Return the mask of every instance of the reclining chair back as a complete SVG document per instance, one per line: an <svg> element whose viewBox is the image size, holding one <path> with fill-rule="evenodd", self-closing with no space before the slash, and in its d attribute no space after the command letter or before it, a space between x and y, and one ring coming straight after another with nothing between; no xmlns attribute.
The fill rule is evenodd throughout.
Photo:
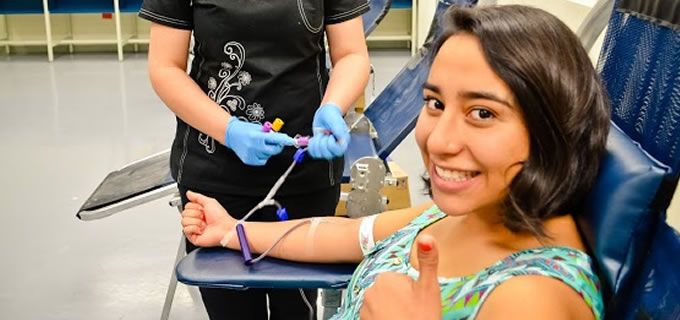
<svg viewBox="0 0 680 320"><path fill-rule="evenodd" d="M680 235L666 224L666 212L680 176L680 29L679 0L618 0L614 5L598 66L612 103L612 128L608 143L608 153L602 165L599 178L578 220L584 236L597 261L605 291L608 319L680 319Z"/></svg>

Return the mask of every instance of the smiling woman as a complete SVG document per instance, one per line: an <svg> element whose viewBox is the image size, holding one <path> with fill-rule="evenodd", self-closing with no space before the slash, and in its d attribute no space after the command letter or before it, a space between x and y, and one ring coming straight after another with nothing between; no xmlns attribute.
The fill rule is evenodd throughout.
<svg viewBox="0 0 680 320"><path fill-rule="evenodd" d="M545 236L542 226L542 219L574 212L597 174L600 155L603 151L608 128L609 111L607 99L600 86L599 79L578 40L566 26L545 12L518 6L507 6L516 13L498 20L493 12L478 12L474 17L462 10L448 16L448 29L440 39L439 50L447 50L447 54L437 55L441 63L451 64L449 70L454 70L438 81L456 81L462 90L474 91L455 93L468 99L448 99L456 103L482 103L473 110L480 116L489 113L497 119L484 122L493 130L486 130L483 135L488 149L500 148L505 142L504 137L494 135L499 130L506 129L511 120L523 122L528 132L529 156L516 160L521 166L508 167L508 175L521 167L519 174L509 185L502 209L505 225L513 231L530 231L539 236ZM432 67L430 78L434 80L439 68ZM525 135L511 135L505 139L522 139ZM466 41L450 36L463 34ZM426 84L425 96L431 92ZM551 40L559 35L565 35L558 40Z"/></svg>
<svg viewBox="0 0 680 320"><path fill-rule="evenodd" d="M425 105L418 119L416 138L429 178L431 195L442 211L453 216L475 213L481 215L496 216L508 186L528 157L529 151L529 135L523 121L521 111L511 90L487 63L478 38L470 34L463 33L449 38L442 46L432 66L431 72L424 89Z"/></svg>
<svg viewBox="0 0 680 320"><path fill-rule="evenodd" d="M593 182L604 147L609 125L609 106L603 89L586 53L573 33L555 17L541 10L522 6L501 6L472 8L452 8L445 15L443 36L439 40L429 76L424 87L424 105L416 126L416 138L429 177L428 184L433 203L355 220L332 217L322 218L292 231L270 254L283 259L317 262L361 262L353 275L337 319L498 319L602 319L603 307L599 284L571 214L578 211L578 204ZM212 199L196 193L188 193L189 203L183 213L183 227L188 239L199 246L216 246L234 227L236 221ZM288 221L276 223L246 223L250 248L257 252L264 252L286 231L301 222ZM239 250L238 242L225 240L225 246Z"/></svg>

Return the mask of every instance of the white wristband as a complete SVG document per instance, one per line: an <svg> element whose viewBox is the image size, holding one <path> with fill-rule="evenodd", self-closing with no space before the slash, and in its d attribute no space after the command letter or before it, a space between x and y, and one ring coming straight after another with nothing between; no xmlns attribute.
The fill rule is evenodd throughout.
<svg viewBox="0 0 680 320"><path fill-rule="evenodd" d="M373 228L375 220L377 214L369 216L362 218L359 230L359 241L360 247L364 256L365 256L374 248L375 244L373 233Z"/></svg>

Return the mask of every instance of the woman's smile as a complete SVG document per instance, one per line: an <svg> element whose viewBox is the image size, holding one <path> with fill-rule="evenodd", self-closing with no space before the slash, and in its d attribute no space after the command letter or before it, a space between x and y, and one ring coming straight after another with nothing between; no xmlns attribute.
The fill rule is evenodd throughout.
<svg viewBox="0 0 680 320"><path fill-rule="evenodd" d="M456 169L448 169L432 164L430 170L430 174L433 187L445 192L461 192L473 186L478 179L480 172L476 171Z"/></svg>

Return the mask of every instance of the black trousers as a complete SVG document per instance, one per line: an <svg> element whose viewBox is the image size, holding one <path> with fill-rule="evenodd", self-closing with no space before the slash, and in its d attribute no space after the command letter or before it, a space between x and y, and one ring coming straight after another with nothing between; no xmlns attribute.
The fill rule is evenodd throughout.
<svg viewBox="0 0 680 320"><path fill-rule="evenodd" d="M269 300L270 320L294 320L309 319L309 308L305 303L298 289L250 289L243 291L239 291L224 289L200 288L202 299L211 320L235 319L258 320L267 320L267 296ZM299 195L274 197L287 210L290 219L333 215L339 199L340 185ZM242 217L262 200L264 196L252 197L247 196L218 194L199 190L192 190L217 199L220 203L234 218L238 219ZM275 211L277 207L268 207L260 210L252 215L248 221L278 221ZM307 299L313 308L314 319L316 319L316 309L317 289L307 289L303 291ZM179 188L183 205L187 203L186 194L187 189L181 186ZM187 241L187 253L195 249L194 245Z"/></svg>

